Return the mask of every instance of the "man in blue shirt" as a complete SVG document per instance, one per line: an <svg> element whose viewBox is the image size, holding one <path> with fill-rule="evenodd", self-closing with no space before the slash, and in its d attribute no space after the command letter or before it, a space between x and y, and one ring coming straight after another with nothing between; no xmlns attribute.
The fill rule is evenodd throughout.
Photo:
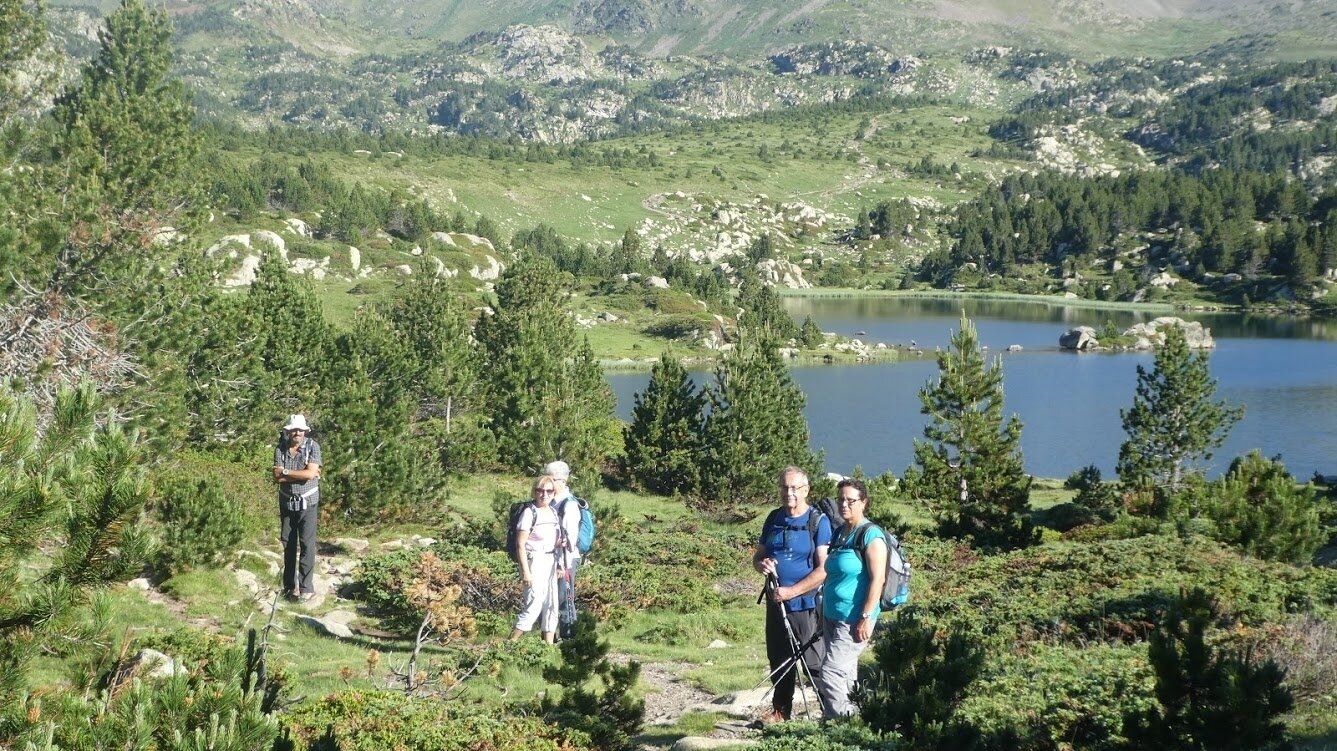
<svg viewBox="0 0 1337 751"><path fill-rule="evenodd" d="M794 655L796 647L807 643L818 630L817 594L826 575L823 567L831 537L831 521L808 504L809 478L801 468L790 466L781 471L779 485L781 505L766 517L753 558L754 568L775 583L770 589L765 632L768 660L771 667L774 690L771 710L761 717L763 724L790 719L797 674L794 663L781 669ZM818 639L804 650L802 660L815 684L823 659L821 643Z"/></svg>

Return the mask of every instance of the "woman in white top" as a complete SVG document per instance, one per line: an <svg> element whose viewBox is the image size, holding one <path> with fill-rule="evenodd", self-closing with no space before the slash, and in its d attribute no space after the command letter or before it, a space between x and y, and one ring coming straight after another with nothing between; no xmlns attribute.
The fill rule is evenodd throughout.
<svg viewBox="0 0 1337 751"><path fill-rule="evenodd" d="M551 475L543 475L537 478L533 486L533 502L520 515L517 527L516 548L524 552L519 559L520 576L525 588L524 603L511 636L512 641L519 638L539 623L543 638L548 643L554 643L558 617L557 578L557 559L555 552L559 544L560 533L557 515L552 504L556 491L556 483Z"/></svg>

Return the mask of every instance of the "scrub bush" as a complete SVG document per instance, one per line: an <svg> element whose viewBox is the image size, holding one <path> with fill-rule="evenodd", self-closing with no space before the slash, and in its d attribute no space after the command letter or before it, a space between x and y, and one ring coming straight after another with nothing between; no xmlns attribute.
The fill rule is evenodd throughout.
<svg viewBox="0 0 1337 751"><path fill-rule="evenodd" d="M1197 588L1175 603L1150 639L1149 658L1156 675L1157 706L1130 714L1124 726L1129 748L1188 749L1195 751L1236 751L1291 748L1285 728L1278 717L1293 707L1293 697L1282 684L1284 673L1274 662L1256 660L1248 653L1233 652L1211 647L1206 640L1208 626L1217 618L1214 604L1205 591Z"/></svg>
<svg viewBox="0 0 1337 751"><path fill-rule="evenodd" d="M329 695L318 701L301 705L285 718L286 735L284 748L294 751L379 751L402 748L418 751L462 751L485 748L495 751L577 751L594 748L585 734L573 729L554 726L536 717L503 716L498 713L464 705L388 692L345 691Z"/></svg>
<svg viewBox="0 0 1337 751"><path fill-rule="evenodd" d="M194 480L181 476L171 476L163 484L160 497L156 504L156 515L161 525L162 542L153 559L154 567L164 579L194 568L218 566L226 562L241 544L246 534L246 523L241 503L225 493L216 477L207 476Z"/></svg>

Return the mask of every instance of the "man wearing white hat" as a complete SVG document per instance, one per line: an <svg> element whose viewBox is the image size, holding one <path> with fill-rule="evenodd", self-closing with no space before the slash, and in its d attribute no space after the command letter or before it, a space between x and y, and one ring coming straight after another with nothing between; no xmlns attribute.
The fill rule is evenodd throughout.
<svg viewBox="0 0 1337 751"><path fill-rule="evenodd" d="M315 596L314 577L321 459L321 451L317 442L309 438L310 428L303 414L292 414L283 428L279 443L275 450L273 477L278 489L283 555L283 590L286 598L308 602Z"/></svg>
<svg viewBox="0 0 1337 751"><path fill-rule="evenodd" d="M553 504L557 511L566 544L562 551L565 563L564 572L558 576L559 627L562 638L569 637L576 618L574 585L582 554L577 544L581 519L580 508L586 505L585 501L574 495L569 488L570 468L566 461L557 460L547 463L542 474L552 476L557 490Z"/></svg>

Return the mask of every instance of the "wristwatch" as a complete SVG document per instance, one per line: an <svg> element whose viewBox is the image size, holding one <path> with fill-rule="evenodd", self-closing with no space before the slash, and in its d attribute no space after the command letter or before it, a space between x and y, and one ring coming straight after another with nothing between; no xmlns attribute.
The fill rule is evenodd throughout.
<svg viewBox="0 0 1337 751"><path fill-rule="evenodd" d="M873 613L869 612L864 612L862 615L862 619L871 619Z"/></svg>
<svg viewBox="0 0 1337 751"><path fill-rule="evenodd" d="M284 467L281 471L282 476L288 476L289 472L288 468Z"/></svg>

